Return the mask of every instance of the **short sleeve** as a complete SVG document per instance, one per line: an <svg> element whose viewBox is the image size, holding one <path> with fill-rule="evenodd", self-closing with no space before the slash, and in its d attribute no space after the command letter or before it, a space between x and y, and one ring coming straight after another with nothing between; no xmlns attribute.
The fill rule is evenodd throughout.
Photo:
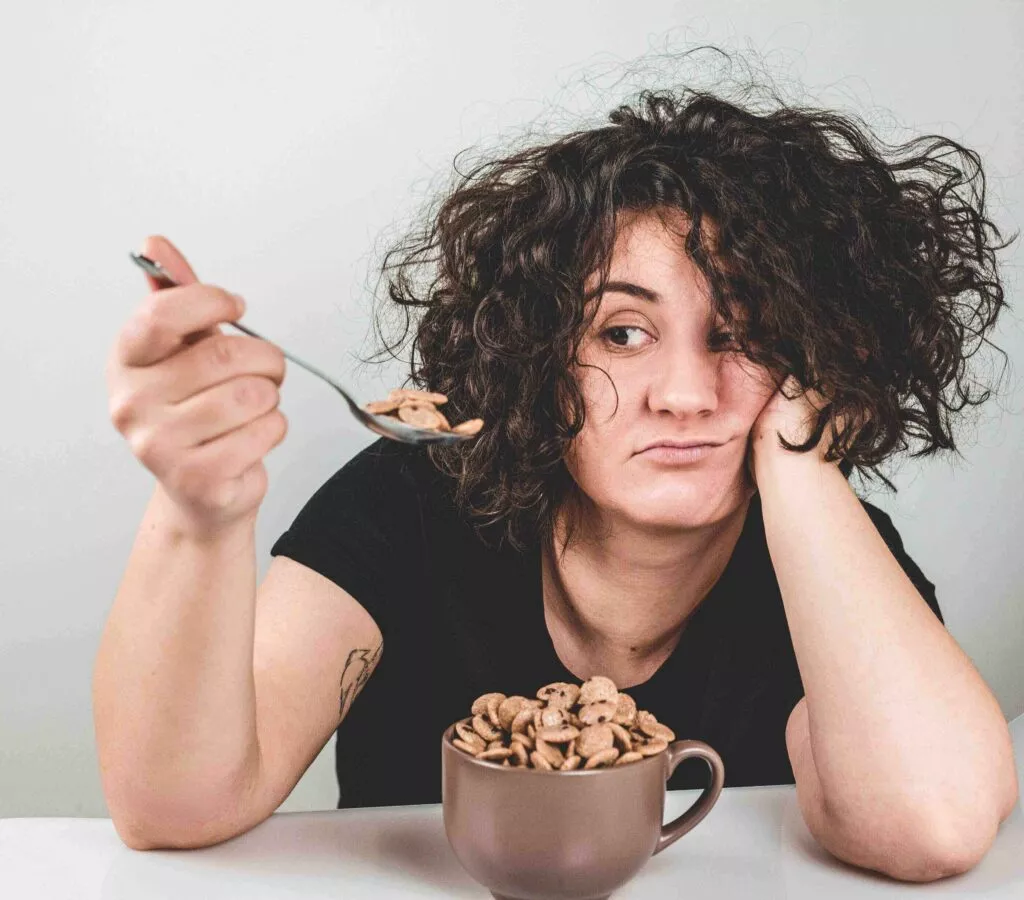
<svg viewBox="0 0 1024 900"><path fill-rule="evenodd" d="M417 485L403 446L382 438L355 455L314 492L287 529L271 547L270 556L284 555L310 568L337 584L365 608L387 639L391 618L401 597L407 596L410 580L415 578L416 551L420 520Z"/></svg>
<svg viewBox="0 0 1024 900"><path fill-rule="evenodd" d="M936 596L936 587L924 574L917 564L906 551L902 539L888 514L862 499L862 504L891 552L941 623L945 624Z"/></svg>

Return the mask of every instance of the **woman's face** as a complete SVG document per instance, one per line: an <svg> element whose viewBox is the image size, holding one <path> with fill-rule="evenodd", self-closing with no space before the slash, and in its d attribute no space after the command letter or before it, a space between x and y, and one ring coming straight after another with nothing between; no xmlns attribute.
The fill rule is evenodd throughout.
<svg viewBox="0 0 1024 900"><path fill-rule="evenodd" d="M642 527L678 529L711 525L732 513L750 497L754 489L745 467L750 428L776 389L768 373L738 353L720 349L731 345L725 340L716 348L712 337L721 331L703 287L703 274L684 252L678 237L665 230L657 216L621 213L606 292L593 301L601 306L580 347L580 362L603 369L581 367L576 373L586 402L586 421L565 461L580 490L607 516L626 519ZM701 458L689 461L676 450L645 449L657 441L700 441L720 444L706 449ZM611 282L628 283L650 292L648 299L614 286ZM681 213L674 213L677 230L683 231L688 223ZM598 283L595 273L584 287L588 291Z"/></svg>

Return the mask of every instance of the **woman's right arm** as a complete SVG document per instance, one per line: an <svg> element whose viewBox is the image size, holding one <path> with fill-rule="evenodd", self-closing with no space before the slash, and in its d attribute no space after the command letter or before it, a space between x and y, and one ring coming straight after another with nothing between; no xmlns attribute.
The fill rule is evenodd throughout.
<svg viewBox="0 0 1024 900"><path fill-rule="evenodd" d="M262 458L285 437L284 419L276 408L285 363L279 348L254 338L222 335L216 325L241 314L229 293L200 283L168 241L149 238L144 253L161 261L184 286L153 293L121 334L108 366L112 421L158 482L142 521L99 645L93 676L94 722L103 788L114 824L125 843L137 849L204 846L235 836L264 820L278 807L329 738L381 655L381 633L369 615L351 596L323 576L285 557L276 557L257 592L254 523L267 483Z"/></svg>
<svg viewBox="0 0 1024 900"><path fill-rule="evenodd" d="M201 541L176 529L159 485L148 506L102 637L93 679L94 718L103 787L110 813L123 842L135 849L200 847L226 840L261 823L278 808L332 735L381 656L382 638L372 618L348 593L318 573L282 555L274 558L257 593L253 527L244 526Z"/></svg>

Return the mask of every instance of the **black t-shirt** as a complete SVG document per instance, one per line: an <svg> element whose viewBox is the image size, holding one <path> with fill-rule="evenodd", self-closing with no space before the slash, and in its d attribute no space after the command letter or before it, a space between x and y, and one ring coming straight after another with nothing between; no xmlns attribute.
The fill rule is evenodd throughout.
<svg viewBox="0 0 1024 900"><path fill-rule="evenodd" d="M492 691L529 696L552 681L580 681L557 659L543 615L539 546L520 553L504 542L499 550L484 544L453 503L450 480L434 468L424 450L381 438L354 456L317 490L271 549L271 555L283 554L324 575L352 595L373 616L385 639L381 661L337 731L338 808L440 802L440 737L447 726L466 715L475 697ZM681 739L700 739L716 749L725 763L725 786L794 784L784 739L789 714L804 693L777 580L766 545L759 493L753 495L741 536L723 574L690 618L673 653L648 681L626 689L641 709L649 709ZM941 622L934 586L906 553L888 514L860 500L888 547ZM704 786L707 767L697 759L682 763L668 783L671 790Z"/></svg>

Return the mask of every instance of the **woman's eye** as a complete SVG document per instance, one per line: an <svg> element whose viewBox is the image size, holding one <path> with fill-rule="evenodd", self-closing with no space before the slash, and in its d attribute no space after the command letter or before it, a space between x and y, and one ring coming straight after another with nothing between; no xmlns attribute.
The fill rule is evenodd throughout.
<svg viewBox="0 0 1024 900"><path fill-rule="evenodd" d="M630 342L629 333L635 333L642 341L642 336L648 333L638 326L613 326L605 329L601 333L602 340L606 343L610 343L616 347L626 349L634 349L642 345L638 340Z"/></svg>

